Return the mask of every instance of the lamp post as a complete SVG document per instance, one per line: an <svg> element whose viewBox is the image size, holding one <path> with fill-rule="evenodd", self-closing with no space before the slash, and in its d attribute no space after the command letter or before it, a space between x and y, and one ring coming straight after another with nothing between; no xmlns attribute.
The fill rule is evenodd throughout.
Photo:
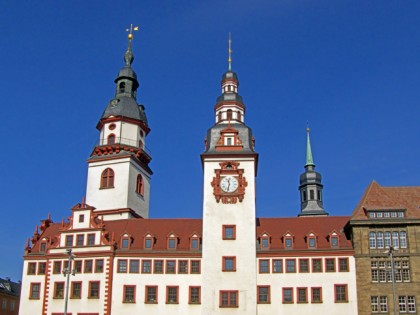
<svg viewBox="0 0 420 315"><path fill-rule="evenodd" d="M70 275L71 273L74 277L76 271L71 269L72 265L72 262L75 256L76 255L72 254L72 249L67 249L68 259L68 264L67 268L63 269L63 274L65 278L66 276L66 285L65 298L64 315L67 315L68 300L69 286L70 279Z"/></svg>
<svg viewBox="0 0 420 315"><path fill-rule="evenodd" d="M394 315L397 315L396 295L395 288L395 282L394 263L394 259L393 255L394 249L391 245L386 253L389 255L391 262L391 275L392 285L393 297Z"/></svg>

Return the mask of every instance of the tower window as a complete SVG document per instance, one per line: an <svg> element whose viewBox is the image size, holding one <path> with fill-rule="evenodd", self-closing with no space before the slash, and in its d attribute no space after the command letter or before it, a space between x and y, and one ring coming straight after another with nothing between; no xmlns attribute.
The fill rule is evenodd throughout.
<svg viewBox="0 0 420 315"><path fill-rule="evenodd" d="M232 120L232 110L230 109L228 110L227 111L227 118L229 121Z"/></svg>
<svg viewBox="0 0 420 315"><path fill-rule="evenodd" d="M304 191L302 193L302 198L303 202L307 201L307 193L308 192Z"/></svg>
<svg viewBox="0 0 420 315"><path fill-rule="evenodd" d="M125 91L125 82L121 82L119 85L119 93L124 93Z"/></svg>
<svg viewBox="0 0 420 315"><path fill-rule="evenodd" d="M314 194L314 190L310 190L310 200L314 200L315 199Z"/></svg>
<svg viewBox="0 0 420 315"><path fill-rule="evenodd" d="M218 113L218 122L222 121L222 113L220 110Z"/></svg>
<svg viewBox="0 0 420 315"><path fill-rule="evenodd" d="M107 168L102 172L101 179L101 183L100 188L114 188L114 172L111 168Z"/></svg>
<svg viewBox="0 0 420 315"><path fill-rule="evenodd" d="M317 191L318 195L318 200L321 201L322 199L322 197L321 190L319 190Z"/></svg>
<svg viewBox="0 0 420 315"><path fill-rule="evenodd" d="M114 134L110 134L108 137L108 139L107 143L110 144L115 144L115 142L116 138Z"/></svg>
<svg viewBox="0 0 420 315"><path fill-rule="evenodd" d="M237 111L237 119L240 121L242 121L241 116L241 112L239 111Z"/></svg>
<svg viewBox="0 0 420 315"><path fill-rule="evenodd" d="M138 174L137 178L136 187L136 192L142 196L144 195L144 186L143 179L142 175Z"/></svg>

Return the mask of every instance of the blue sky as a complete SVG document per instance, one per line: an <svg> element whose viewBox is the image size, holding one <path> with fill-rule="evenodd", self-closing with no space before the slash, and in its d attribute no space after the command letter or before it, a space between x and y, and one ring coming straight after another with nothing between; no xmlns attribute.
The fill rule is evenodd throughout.
<svg viewBox="0 0 420 315"><path fill-rule="evenodd" d="M150 217L200 217L202 209L202 172L200 156L206 131L214 122L213 106L220 91L220 77L227 69L227 38L230 31L233 39L233 69L239 76L241 93L247 106L246 123L253 128L260 157L257 181L257 215L261 217L296 216L299 211L299 177L305 162L306 124L309 120L315 165L323 175L325 208L332 215L350 215L368 184L374 179L384 186L419 185L420 43L420 1L342 1L284 0L138 1L5 1L0 12L1 49L0 54L2 120L0 130L3 135L1 166L2 225L0 247L4 259L0 259L0 276L20 280L24 243L32 234L36 225L50 213L55 223L70 215L69 209L85 196L87 168L86 161L99 135L95 127L107 103L114 95L114 79L123 64L123 56L127 43L125 30L131 22L140 26L133 43L135 58L133 65L139 77L138 101L146 106L151 129L147 144L153 155L153 168Z"/></svg>

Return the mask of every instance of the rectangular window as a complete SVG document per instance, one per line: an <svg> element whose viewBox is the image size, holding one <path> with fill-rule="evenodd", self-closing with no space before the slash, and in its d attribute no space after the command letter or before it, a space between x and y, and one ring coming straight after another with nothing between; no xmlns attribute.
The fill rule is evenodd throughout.
<svg viewBox="0 0 420 315"><path fill-rule="evenodd" d="M293 303L293 288L283 288L283 303Z"/></svg>
<svg viewBox="0 0 420 315"><path fill-rule="evenodd" d="M54 294L53 298L56 299L63 299L64 297L64 282L55 282L54 285Z"/></svg>
<svg viewBox="0 0 420 315"><path fill-rule="evenodd" d="M309 242L308 244L309 248L316 248L316 238L314 237L309 237Z"/></svg>
<svg viewBox="0 0 420 315"><path fill-rule="evenodd" d="M98 281L90 281L89 284L89 293L88 298L94 299L98 299L100 295L98 294L100 294L99 289L100 291L100 282Z"/></svg>
<svg viewBox="0 0 420 315"><path fill-rule="evenodd" d="M158 287L156 286L146 286L145 291L145 303L153 304L158 302Z"/></svg>
<svg viewBox="0 0 420 315"><path fill-rule="evenodd" d="M137 259L132 259L130 260L129 273L139 273L139 260Z"/></svg>
<svg viewBox="0 0 420 315"><path fill-rule="evenodd" d="M234 225L223 225L223 240L235 240L236 238L236 226Z"/></svg>
<svg viewBox="0 0 420 315"><path fill-rule="evenodd" d="M261 240L261 248L264 249L269 249L269 238L267 237L262 237Z"/></svg>
<svg viewBox="0 0 420 315"><path fill-rule="evenodd" d="M369 235L369 246L371 249L375 249L376 247L376 233L374 232L370 232Z"/></svg>
<svg viewBox="0 0 420 315"><path fill-rule="evenodd" d="M219 307L223 308L234 307L238 307L238 291L220 291L220 302Z"/></svg>
<svg viewBox="0 0 420 315"><path fill-rule="evenodd" d="M411 313L416 313L416 305L415 296L399 296L398 299L399 310L400 314Z"/></svg>
<svg viewBox="0 0 420 315"><path fill-rule="evenodd" d="M338 247L339 245L339 240L337 236L332 236L331 239L331 246L334 247Z"/></svg>
<svg viewBox="0 0 420 315"><path fill-rule="evenodd" d="M65 246L68 247L72 247L73 245L73 235L67 235L65 238Z"/></svg>
<svg viewBox="0 0 420 315"><path fill-rule="evenodd" d="M301 273L305 273L309 272L309 260L307 259L299 259L299 272Z"/></svg>
<svg viewBox="0 0 420 315"><path fill-rule="evenodd" d="M236 271L236 257L222 257L222 271L228 271L226 272L232 271Z"/></svg>
<svg viewBox="0 0 420 315"><path fill-rule="evenodd" d="M201 302L201 287L194 286L190 286L189 289L189 304L200 304Z"/></svg>
<svg viewBox="0 0 420 315"><path fill-rule="evenodd" d="M145 241L145 249L151 249L152 247L152 238L146 238Z"/></svg>
<svg viewBox="0 0 420 315"><path fill-rule="evenodd" d="M282 259L273 259L272 263L273 265L272 267L273 273L282 273L283 271L283 266L282 261L283 263Z"/></svg>
<svg viewBox="0 0 420 315"><path fill-rule="evenodd" d="M311 302L314 303L322 303L322 288L320 287L312 287L311 290Z"/></svg>
<svg viewBox="0 0 420 315"><path fill-rule="evenodd" d="M61 261L55 261L53 265L53 273L56 274L60 274L61 272Z"/></svg>
<svg viewBox="0 0 420 315"><path fill-rule="evenodd" d="M325 261L325 271L328 272L335 272L335 258L326 258Z"/></svg>
<svg viewBox="0 0 420 315"><path fill-rule="evenodd" d="M83 246L84 244L84 236L82 233L81 235L77 235L76 238L76 245L79 246Z"/></svg>
<svg viewBox="0 0 420 315"><path fill-rule="evenodd" d="M166 303L169 304L178 304L178 286L167 286L166 289L166 294L167 292L166 299Z"/></svg>
<svg viewBox="0 0 420 315"><path fill-rule="evenodd" d="M179 260L178 263L178 273L181 274L187 274L188 272L188 261L186 260Z"/></svg>
<svg viewBox="0 0 420 315"><path fill-rule="evenodd" d="M124 249L128 249L129 247L129 245L130 241L129 243L129 238L126 237L122 239L122 248Z"/></svg>
<svg viewBox="0 0 420 315"><path fill-rule="evenodd" d="M198 248L199 250L199 238L195 237L191 239L191 249L197 250Z"/></svg>
<svg viewBox="0 0 420 315"><path fill-rule="evenodd" d="M152 264L151 260L142 260L142 273L151 273L151 264Z"/></svg>
<svg viewBox="0 0 420 315"><path fill-rule="evenodd" d="M95 234L88 234L87 237L87 244L88 246L92 246L95 245Z"/></svg>
<svg viewBox="0 0 420 315"><path fill-rule="evenodd" d="M170 238L168 241L168 248L171 249L176 249L176 242L175 238Z"/></svg>
<svg viewBox="0 0 420 315"><path fill-rule="evenodd" d="M293 247L293 239L291 237L287 237L286 239L285 237L285 245L286 249L292 249Z"/></svg>
<svg viewBox="0 0 420 315"><path fill-rule="evenodd" d="M377 232L376 239L377 237L377 248L384 248L384 236L383 232Z"/></svg>
<svg viewBox="0 0 420 315"><path fill-rule="evenodd" d="M84 214L80 214L79 217L79 223L83 223L84 221Z"/></svg>
<svg viewBox="0 0 420 315"><path fill-rule="evenodd" d="M374 313L379 313L379 297L377 296L371 296L371 312Z"/></svg>
<svg viewBox="0 0 420 315"><path fill-rule="evenodd" d="M45 275L46 271L46 263L41 262L39 263L38 264L38 275Z"/></svg>
<svg viewBox="0 0 420 315"><path fill-rule="evenodd" d="M191 267L190 269L192 274L200 274L201 272L201 262L198 260L191 260Z"/></svg>
<svg viewBox="0 0 420 315"><path fill-rule="evenodd" d="M89 259L91 260L85 260L84 263L84 273L92 273L93 269L93 260Z"/></svg>
<svg viewBox="0 0 420 315"><path fill-rule="evenodd" d="M334 285L335 291L335 303L339 303L348 302L347 295L347 286L346 284L344 285Z"/></svg>
<svg viewBox="0 0 420 315"><path fill-rule="evenodd" d="M29 298L32 299L40 299L40 283L31 283L30 286L30 294Z"/></svg>
<svg viewBox="0 0 420 315"><path fill-rule="evenodd" d="M258 286L257 289L257 303L260 304L269 304L270 302L270 286Z"/></svg>
<svg viewBox="0 0 420 315"><path fill-rule="evenodd" d="M322 272L322 260L320 259L312 259L312 272Z"/></svg>
<svg viewBox="0 0 420 315"><path fill-rule="evenodd" d="M40 245L40 252L45 252L46 248L46 243L44 242L43 241Z"/></svg>
<svg viewBox="0 0 420 315"><path fill-rule="evenodd" d="M407 248L407 238L406 233L405 231L401 231L400 234L400 247L403 248Z"/></svg>
<svg viewBox="0 0 420 315"><path fill-rule="evenodd" d="M72 282L71 285L71 293L70 298L73 299L81 299L81 294L82 282Z"/></svg>
<svg viewBox="0 0 420 315"><path fill-rule="evenodd" d="M267 259L260 259L259 262L259 273L268 273L270 272L269 267L269 260Z"/></svg>
<svg viewBox="0 0 420 315"><path fill-rule="evenodd" d="M307 303L308 301L307 292L307 288L297 288L297 302L300 303Z"/></svg>
<svg viewBox="0 0 420 315"><path fill-rule="evenodd" d="M84 263L80 260L76 260L78 261L74 261L74 269L76 273L82 273L82 263Z"/></svg>
<svg viewBox="0 0 420 315"><path fill-rule="evenodd" d="M349 270L349 262L348 258L339 258L339 272L348 272Z"/></svg>
<svg viewBox="0 0 420 315"><path fill-rule="evenodd" d="M166 273L169 274L175 274L176 270L176 261L174 260L167 260L166 263Z"/></svg>
<svg viewBox="0 0 420 315"><path fill-rule="evenodd" d="M127 260L125 259L119 259L117 263L117 272L120 273L126 273L127 271Z"/></svg>
<svg viewBox="0 0 420 315"><path fill-rule="evenodd" d="M104 260L102 259L96 259L95 262L95 273L102 273L103 271L104 264Z"/></svg>
<svg viewBox="0 0 420 315"><path fill-rule="evenodd" d="M385 232L384 235L384 242L385 248L389 248L391 245L391 232Z"/></svg>
<svg viewBox="0 0 420 315"><path fill-rule="evenodd" d="M28 263L28 270L27 274L30 275L34 275L36 274L36 270L37 264L36 262L32 262Z"/></svg>
<svg viewBox="0 0 420 315"><path fill-rule="evenodd" d="M123 290L123 303L135 303L136 290L136 286L134 285L124 285Z"/></svg>
<svg viewBox="0 0 420 315"><path fill-rule="evenodd" d="M381 313L387 313L388 311L388 309L387 296L380 296L379 299L379 309Z"/></svg>
<svg viewBox="0 0 420 315"><path fill-rule="evenodd" d="M399 248L399 233L397 232L392 232L392 244L394 248L395 249Z"/></svg>
<svg viewBox="0 0 420 315"><path fill-rule="evenodd" d="M294 259L286 259L286 273L295 273L296 271L296 260Z"/></svg>
<svg viewBox="0 0 420 315"><path fill-rule="evenodd" d="M163 260L154 260L154 272L155 274L159 274L163 273Z"/></svg>

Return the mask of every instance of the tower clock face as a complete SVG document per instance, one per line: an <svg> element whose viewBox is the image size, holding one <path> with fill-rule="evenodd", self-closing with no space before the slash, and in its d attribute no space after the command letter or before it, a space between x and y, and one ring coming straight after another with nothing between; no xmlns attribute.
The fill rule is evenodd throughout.
<svg viewBox="0 0 420 315"><path fill-rule="evenodd" d="M220 187L223 191L227 193L231 193L237 190L238 186L238 181L235 177L231 176L225 176L227 177L223 177L220 182Z"/></svg>

